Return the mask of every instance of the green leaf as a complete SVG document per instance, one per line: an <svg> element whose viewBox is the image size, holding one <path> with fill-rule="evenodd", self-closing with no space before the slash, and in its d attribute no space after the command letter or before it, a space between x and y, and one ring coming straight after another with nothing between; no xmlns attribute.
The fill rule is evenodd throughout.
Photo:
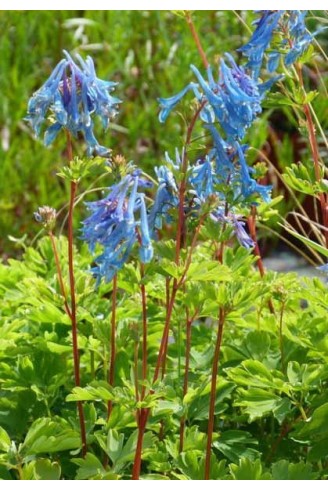
<svg viewBox="0 0 328 490"><path fill-rule="evenodd" d="M3 452L8 452L9 449L11 445L11 441L9 436L7 432L1 427L0 428L0 451Z"/></svg>
<svg viewBox="0 0 328 490"><path fill-rule="evenodd" d="M286 460L280 460L272 465L272 475L274 480L315 480L317 476L317 473L312 472L312 468L310 464L302 462L296 463L291 463Z"/></svg>
<svg viewBox="0 0 328 490"><path fill-rule="evenodd" d="M286 96L283 96L280 92L278 93L272 93L267 96L262 103L263 107L268 108L275 108L283 106L295 106L296 104L292 99Z"/></svg>
<svg viewBox="0 0 328 490"><path fill-rule="evenodd" d="M312 417L307 421L303 421L299 423L296 429L292 432L291 437L293 440L309 443L312 441L320 441L324 439L328 439L328 403L325 403L314 411Z"/></svg>
<svg viewBox="0 0 328 490"><path fill-rule="evenodd" d="M33 455L43 453L50 453L80 448L81 444L81 439L80 435L77 431L73 430L67 421L56 416L54 419L46 418L41 418L34 421L27 434L21 449L22 453L28 455Z"/></svg>
<svg viewBox="0 0 328 490"><path fill-rule="evenodd" d="M241 367L232 368L227 371L228 376L234 382L243 386L247 386L262 388L269 388L279 390L284 390L284 383L282 379L273 376L273 372L268 369L263 363L257 360L246 360L241 363ZM279 373L276 370L275 372L278 376Z"/></svg>
<svg viewBox="0 0 328 490"><path fill-rule="evenodd" d="M252 358L256 360L261 360L265 359L270 348L271 342L271 337L267 332L263 331L252 331L247 334L246 340L246 346L249 353Z"/></svg>
<svg viewBox="0 0 328 490"><path fill-rule="evenodd" d="M271 478L270 473L263 473L262 465L260 460L253 461L246 458L242 458L239 463L239 465L235 464L230 464L229 466L232 476L234 480L270 480Z"/></svg>
<svg viewBox="0 0 328 490"><path fill-rule="evenodd" d="M249 388L248 390L240 389L238 391L239 397L235 404L236 406L240 406L244 409L245 413L249 415L250 422L256 419L275 411L280 407L282 399L278 396L266 390L261 389L257 388Z"/></svg>
<svg viewBox="0 0 328 490"><path fill-rule="evenodd" d="M200 480L204 480L205 468L205 459L203 454L196 450L189 450L181 453L180 454L176 462L177 467L185 478L181 478L177 473L176 475L178 479ZM217 480L224 479L227 473L226 464L225 459L218 462L215 456L211 454L210 475L210 479Z"/></svg>
<svg viewBox="0 0 328 490"><path fill-rule="evenodd" d="M191 264L188 271L187 276L187 280L194 281L217 281L215 282L230 281L231 279L231 270L227 267L221 264L216 261L202 261L200 262L196 262Z"/></svg>
<svg viewBox="0 0 328 490"><path fill-rule="evenodd" d="M286 167L286 173L282 174L283 179L286 184L293 189L303 193L309 195L315 196L317 194L316 183L316 179L314 171L314 166L310 169L301 163L297 164L292 163L290 167Z"/></svg>
<svg viewBox="0 0 328 490"><path fill-rule="evenodd" d="M95 401L100 400L106 402L114 399L114 395L108 389L109 385L107 386L88 386L84 388L78 387L73 388L72 393L66 397L66 401Z"/></svg>
<svg viewBox="0 0 328 490"><path fill-rule="evenodd" d="M220 434L219 439L212 444L216 448L225 456L231 461L237 464L242 457L247 458L250 460L254 460L260 456L259 451L248 446L258 446L258 441L252 437L252 436L249 432L238 430L230 430L224 432Z"/></svg>
<svg viewBox="0 0 328 490"><path fill-rule="evenodd" d="M111 460L113 464L113 468L117 471L124 467L126 463L133 461L137 444L138 430L133 432L128 439L124 445L124 434L120 433L114 429L110 429L108 433L107 444L107 453ZM143 439L143 451L149 447L153 446L153 437L150 432L146 432Z"/></svg>
<svg viewBox="0 0 328 490"><path fill-rule="evenodd" d="M326 438L314 444L310 449L307 456L308 461L316 463L318 461L328 457L328 438Z"/></svg>
<svg viewBox="0 0 328 490"><path fill-rule="evenodd" d="M47 459L38 459L35 463L34 469L35 479L38 480L60 480L61 470L60 466L57 462L53 462Z"/></svg>
<svg viewBox="0 0 328 490"><path fill-rule="evenodd" d="M79 466L76 476L77 480L118 480L118 475L106 470L100 460L93 454L88 452L84 458L74 458L72 461Z"/></svg>

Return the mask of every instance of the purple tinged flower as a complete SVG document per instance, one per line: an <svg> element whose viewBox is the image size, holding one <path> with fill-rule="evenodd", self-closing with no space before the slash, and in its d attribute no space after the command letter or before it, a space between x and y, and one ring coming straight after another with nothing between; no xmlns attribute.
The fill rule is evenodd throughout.
<svg viewBox="0 0 328 490"><path fill-rule="evenodd" d="M245 248L249 249L254 247L254 243L250 236L247 233L245 229L245 223L240 220L233 212L229 212L228 215L225 215L224 209L219 207L219 208L211 213L210 216L213 221L220 223L224 223L232 226L232 230L241 246Z"/></svg>
<svg viewBox="0 0 328 490"><path fill-rule="evenodd" d="M96 275L98 284L103 276L107 282L120 270L129 257L133 247L138 242L138 229L141 238L140 242L140 257L143 262L147 262L151 260L153 254L149 234L147 214L143 194L138 193L138 187L148 187L149 183L140 178L140 171L136 170L122 179L119 183L111 187L109 195L104 199L86 204L87 208L91 213L89 217L84 220L81 238L86 241L92 253L98 243L103 247L103 253L95 258L96 267L91 270Z"/></svg>
<svg viewBox="0 0 328 490"><path fill-rule="evenodd" d="M253 248L255 244L254 245L254 241L251 238L247 233L245 229L245 223L237 219L236 215L231 215L231 219L236 237L241 246L242 246L247 249Z"/></svg>
<svg viewBox="0 0 328 490"><path fill-rule="evenodd" d="M107 128L110 120L117 114L117 107L120 100L110 95L116 83L102 80L97 77L92 59L89 55L84 61L80 56L76 56L78 63L76 63L68 53L64 50L65 58L59 62L46 82L31 98L28 105L28 118L37 136L39 137L42 127L50 115L54 121L46 130L44 136L44 142L47 147L52 143L62 128L67 129L75 138L80 132L86 141L89 155L93 153L103 156L108 155L109 150L98 143L93 131L94 126L93 119L95 115L100 117L103 127Z"/></svg>

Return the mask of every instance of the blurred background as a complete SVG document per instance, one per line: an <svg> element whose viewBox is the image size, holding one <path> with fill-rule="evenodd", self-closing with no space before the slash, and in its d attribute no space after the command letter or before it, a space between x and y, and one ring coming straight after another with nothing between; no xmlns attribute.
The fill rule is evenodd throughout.
<svg viewBox="0 0 328 490"><path fill-rule="evenodd" d="M171 96L181 90L193 77L188 65L192 63L202 68L192 37L183 19L169 11L0 11L0 252L4 260L20 254L22 242L29 243L40 230L33 218L33 213L40 205L49 205L59 210L66 202L67 191L64 181L56 174L65 163L65 141L63 136L58 137L50 149L43 147L42 141L37 140L25 119L29 97L44 83L62 56L63 48L71 53L78 52L83 56L90 54L94 59L99 77L118 82L114 95L122 100L119 115L105 134L99 126L96 133L99 143L111 147L114 154L121 154L153 175L155 166L160 164L166 151L182 146L186 118L190 112L190 99L178 107L179 114L172 115L164 126L158 122L158 98ZM276 195L283 193L285 197L277 206L281 216L286 216L295 204L279 178L279 174L289 163L309 158L305 135L290 106L277 109L267 108L263 117L254 125L247 138L249 145L260 150L269 162L267 181L274 185ZM208 57L213 64L225 51L233 52L237 60L239 55L234 51L249 39L249 27L254 17L252 11L196 11L194 19ZM314 64L307 69L306 80L308 89L318 89L321 95L313 102L324 131L328 129L327 64L319 51ZM276 233L261 230L262 241L268 251L279 244L279 215L266 224ZM309 15L309 26L312 30L328 21L322 11L311 11ZM200 129L192 150L196 156L205 143L205 136ZM251 150L249 156L251 162L261 160L260 153ZM327 33L320 34L320 46L326 49ZM78 206L76 215L77 225L83 215L83 206ZM102 179L98 186L111 185L110 181ZM82 183L81 190L87 189L92 181Z"/></svg>

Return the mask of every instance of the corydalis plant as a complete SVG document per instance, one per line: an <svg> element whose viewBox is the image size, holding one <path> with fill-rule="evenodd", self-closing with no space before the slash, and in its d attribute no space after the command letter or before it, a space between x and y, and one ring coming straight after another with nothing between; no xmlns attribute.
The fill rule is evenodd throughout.
<svg viewBox="0 0 328 490"><path fill-rule="evenodd" d="M64 51L65 57L57 65L46 82L31 98L28 105L28 118L37 136L39 136L44 123L48 123L44 136L44 143L47 147L52 143L62 129L66 129L75 137L81 132L86 142L89 156L94 153L103 156L107 156L109 151L106 147L99 145L93 131L94 127L93 116L99 116L104 128L107 128L110 121L117 113L117 106L120 100L110 95L114 88L116 83L99 79L96 74L93 59L89 56L84 60L80 55L76 55L77 64L68 53Z"/></svg>
<svg viewBox="0 0 328 490"><path fill-rule="evenodd" d="M49 146L63 128L66 133L66 149L70 170L74 167L72 138L77 138L79 133L83 135L87 145L87 152L89 156L94 152L102 156L107 156L109 151L106 147L99 145L93 131L94 126L93 117L99 116L104 127L108 126L110 120L116 113L116 107L119 101L109 94L115 85L113 82L100 80L96 75L92 58L87 56L86 62L77 54L78 65L65 50L65 58L59 62L46 82L31 98L28 105L28 119L38 137L44 125L49 119L50 127L48 124L44 136L44 144ZM71 321L72 333L72 344L75 385L81 387L78 337L77 303L75 291L74 250L73 246L74 238L73 219L74 207L79 177L76 179L71 176L68 216L68 260L70 295L70 306L66 295L62 275L52 234L49 235L51 239L63 296L65 300L65 309ZM77 405L79 417L82 448L82 455L85 456L87 451L86 430L83 407L82 403L78 400ZM36 217L43 219L39 211Z"/></svg>
<svg viewBox="0 0 328 490"><path fill-rule="evenodd" d="M117 184L112 186L107 197L98 201L86 203L86 205L91 214L83 223L82 234L82 239L87 242L92 253L94 252L97 244L103 247L103 253L95 258L96 266L91 270L99 282L104 277L106 281L110 281L128 260L135 244L139 241L139 256L142 263L147 263L152 259L153 249L150 239L147 214L144 194L137 191L139 187L144 188L151 187L151 183L142 178L140 170L134 170L131 174L127 175Z"/></svg>

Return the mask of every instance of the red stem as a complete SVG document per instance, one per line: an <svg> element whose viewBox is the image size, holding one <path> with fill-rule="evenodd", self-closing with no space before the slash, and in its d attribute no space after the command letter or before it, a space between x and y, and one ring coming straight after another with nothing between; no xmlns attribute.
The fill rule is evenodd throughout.
<svg viewBox="0 0 328 490"><path fill-rule="evenodd" d="M70 290L71 296L71 319L72 331L73 351L75 386L80 387L80 374L79 357L78 346L77 327L76 306L75 283L73 259L73 217L74 203L77 187L77 183L72 180L71 184L69 210L68 217L68 247L69 269ZM85 422L84 418L83 405L81 401L77 402L79 418L82 444L82 456L85 457L87 451Z"/></svg>
<svg viewBox="0 0 328 490"><path fill-rule="evenodd" d="M207 59L206 55L202 47L202 45L199 37L192 20L190 12L186 12L186 20L190 29L192 35L199 53L199 54L206 69L209 67L209 63Z"/></svg>
<svg viewBox="0 0 328 490"><path fill-rule="evenodd" d="M64 304L65 310L69 318L71 319L71 312L69 307L65 288L63 280L62 272L58 254L56 245L55 238L51 230L50 229L49 234L49 235L51 242L54 255L57 272L58 279L61 292L62 295L64 300Z"/></svg>
<svg viewBox="0 0 328 490"><path fill-rule="evenodd" d="M214 428L214 418L216 395L216 387L217 381L218 365L221 348L225 315L224 309L221 307L219 311L219 316L218 325L217 336L214 355L212 367L211 384L210 400L209 411L209 417L207 435L207 442L205 462L205 472L204 479L209 481L210 477L210 472L211 452L212 440Z"/></svg>
<svg viewBox="0 0 328 490"><path fill-rule="evenodd" d="M251 205L251 214L248 220L248 225L251 237L254 243L253 253L257 258L257 266L260 274L263 279L265 272L263 263L259 246L257 241L256 224L256 207ZM268 302L268 306L271 313L275 315L275 309L271 297Z"/></svg>
<svg viewBox="0 0 328 490"><path fill-rule="evenodd" d="M111 328L110 347L110 361L108 373L108 382L110 386L114 386L115 367L116 351L116 313L117 291L117 274L113 278L112 304ZM112 409L112 400L109 400L107 407L108 418L110 417Z"/></svg>
<svg viewBox="0 0 328 490"><path fill-rule="evenodd" d="M137 444L135 455L135 457L132 474L132 480L139 480L140 475L141 463L142 449L143 439L145 431L147 420L149 412L149 409L144 409L140 409L138 427L139 425Z"/></svg>
<svg viewBox="0 0 328 490"><path fill-rule="evenodd" d="M303 108L306 119L309 137L310 146L314 164L315 177L317 182L320 184L321 180L320 159L318 145L316 137L316 130L314 122L312 117L311 110L309 104L304 104ZM324 192L320 192L319 197L322 216L323 224L326 229L324 230L324 234L326 246L328 249L328 211L327 196ZM300 85L306 95L301 65L297 62L296 67L297 71Z"/></svg>
<svg viewBox="0 0 328 490"><path fill-rule="evenodd" d="M178 288L178 281L174 278L172 287L172 291L169 297L169 303L167 306L167 312L159 351L153 379L153 384L157 381L161 368L166 365L167 349L171 318L173 310L176 295ZM186 150L184 152L181 171L183 175L179 188L178 218L176 244L175 257L175 263L178 265L180 261L180 252L183 240L185 223L184 206L184 198L186 189L187 167L187 155ZM137 447L134 461L132 479L138 480L140 475L141 462L142 442L150 410L148 409L141 409L139 417L138 428L139 426ZM186 142L186 148L190 143L193 130L199 115L206 102L203 102L196 111L187 129ZM150 390L151 395L154 390Z"/></svg>
<svg viewBox="0 0 328 490"><path fill-rule="evenodd" d="M71 181L70 190L70 196L68 216L68 255L69 277L71 301L71 321L72 331L73 355L75 385L80 388L80 370L79 359L78 344L77 329L76 306L75 281L74 272L74 252L73 248L74 244L73 221L74 204L77 188L77 184L75 181ZM82 402L78 400L77 405L78 410L80 427L82 446L82 456L85 457L87 451L86 434L85 422ZM73 160L73 153L71 135L67 130L67 156L69 163Z"/></svg>

